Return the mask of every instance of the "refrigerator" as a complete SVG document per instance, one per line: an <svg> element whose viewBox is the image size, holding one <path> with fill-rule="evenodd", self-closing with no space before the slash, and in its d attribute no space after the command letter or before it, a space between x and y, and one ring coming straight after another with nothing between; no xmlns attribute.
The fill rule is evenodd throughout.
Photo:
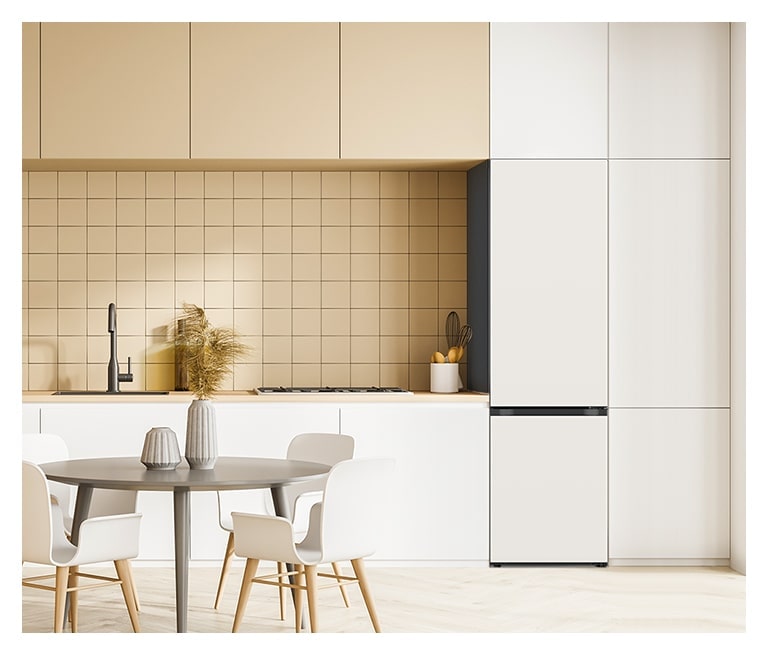
<svg viewBox="0 0 768 655"><path fill-rule="evenodd" d="M598 160L491 160L470 171L468 178L468 258L481 270L468 270L468 318L474 329L471 356L485 350L486 370L479 362L468 369L469 388L488 391L490 400L490 518L489 561L494 566L517 564L607 564L608 412L607 403L607 162Z"/></svg>

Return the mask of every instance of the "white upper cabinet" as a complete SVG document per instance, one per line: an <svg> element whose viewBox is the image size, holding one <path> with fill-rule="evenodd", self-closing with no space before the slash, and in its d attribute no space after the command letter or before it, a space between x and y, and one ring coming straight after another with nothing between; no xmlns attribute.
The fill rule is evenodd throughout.
<svg viewBox="0 0 768 655"><path fill-rule="evenodd" d="M491 158L605 158L607 154L607 83L608 29L606 23L492 23L490 36L491 102Z"/></svg>
<svg viewBox="0 0 768 655"><path fill-rule="evenodd" d="M491 161L490 240L490 384L491 406L602 406L607 404L607 163L603 161Z"/></svg>
<svg viewBox="0 0 768 655"><path fill-rule="evenodd" d="M489 28L488 23L341 23L341 157L358 159L391 158L488 159L489 102Z"/></svg>
<svg viewBox="0 0 768 655"><path fill-rule="evenodd" d="M191 23L191 157L196 158L339 158L339 23Z"/></svg>
<svg viewBox="0 0 768 655"><path fill-rule="evenodd" d="M41 34L41 157L46 158L188 158L189 152L189 25L185 23L43 23Z"/></svg>
<svg viewBox="0 0 768 655"><path fill-rule="evenodd" d="M729 64L729 23L611 23L609 27L610 57L609 90L610 122L609 156L614 158L729 158Z"/></svg>
<svg viewBox="0 0 768 655"><path fill-rule="evenodd" d="M614 407L728 407L729 399L729 165L727 161L611 161L609 178L610 326L610 404Z"/></svg>

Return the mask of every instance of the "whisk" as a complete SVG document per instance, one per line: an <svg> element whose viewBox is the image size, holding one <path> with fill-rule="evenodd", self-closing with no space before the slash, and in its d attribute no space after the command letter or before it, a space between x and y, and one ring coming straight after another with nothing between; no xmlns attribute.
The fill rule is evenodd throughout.
<svg viewBox="0 0 768 655"><path fill-rule="evenodd" d="M468 325L465 324L460 330L458 339L457 344L458 352L457 361L460 361L465 351L468 344L472 338L472 328Z"/></svg>

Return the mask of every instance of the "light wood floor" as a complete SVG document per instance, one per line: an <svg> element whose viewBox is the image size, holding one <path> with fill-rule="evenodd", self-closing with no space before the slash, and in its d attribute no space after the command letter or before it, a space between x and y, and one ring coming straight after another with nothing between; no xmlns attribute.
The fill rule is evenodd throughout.
<svg viewBox="0 0 768 655"><path fill-rule="evenodd" d="M389 633L728 633L745 632L746 578L727 568L687 567L616 567L394 568L369 566L368 571L383 631ZM202 633L230 633L243 567L234 563L219 611L212 609L219 569L212 567L190 567L188 631ZM141 604L141 631L148 633L170 633L175 631L173 568L135 565L133 570ZM128 615L118 587L108 587L80 594L79 631L85 633L131 633ZM345 608L337 588L320 590L318 613L321 633L372 633L372 629L358 588L349 585L350 608ZM293 633L291 618L280 622L276 589L254 585L240 633ZM27 633L51 633L53 620L53 593L24 587L22 594L22 632ZM40 568L25 567L24 574L40 573ZM274 570L271 562L259 571ZM112 573L107 569L84 569Z"/></svg>

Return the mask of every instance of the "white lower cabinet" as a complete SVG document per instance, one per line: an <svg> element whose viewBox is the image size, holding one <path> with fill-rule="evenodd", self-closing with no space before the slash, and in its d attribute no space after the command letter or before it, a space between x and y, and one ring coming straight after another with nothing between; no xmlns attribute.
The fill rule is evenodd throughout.
<svg viewBox="0 0 768 655"><path fill-rule="evenodd" d="M395 459L395 480L389 492L389 505L377 550L370 560L401 561L488 562L488 406L446 403L417 405L397 404L349 404L342 408L341 432L355 436L356 442L355 457L387 457Z"/></svg>
<svg viewBox="0 0 768 655"><path fill-rule="evenodd" d="M729 557L729 409L610 409L609 486L610 505L609 520L609 559L689 559L720 559Z"/></svg>

